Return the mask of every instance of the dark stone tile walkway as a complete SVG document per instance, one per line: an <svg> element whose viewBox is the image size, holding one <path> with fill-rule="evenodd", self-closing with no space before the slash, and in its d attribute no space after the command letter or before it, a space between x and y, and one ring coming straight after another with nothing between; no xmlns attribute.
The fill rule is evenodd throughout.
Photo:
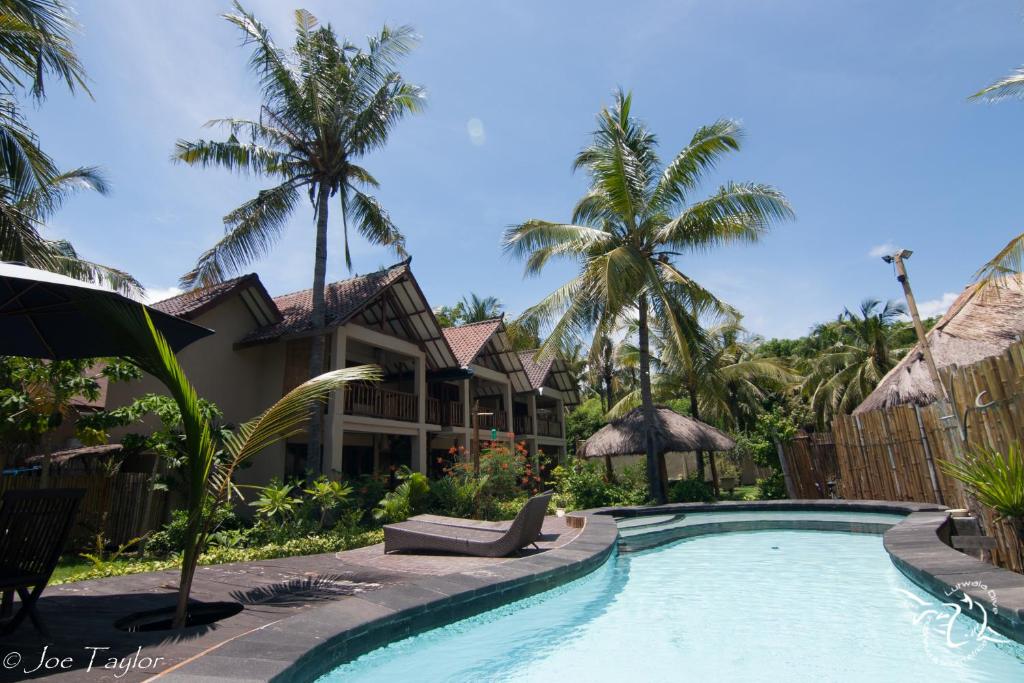
<svg viewBox="0 0 1024 683"><path fill-rule="evenodd" d="M214 625L187 629L179 634L129 633L116 629L113 622L130 614L174 605L178 575L175 570L88 581L48 587L38 604L39 614L51 637L43 637L27 622L0 643L0 681L17 681L49 676L60 681L140 681L207 658L214 669L231 670L232 678L264 680L256 664L269 656L275 660L297 659L315 643L281 639L269 628L284 625L292 634L320 623L324 632L338 633L369 618L386 615L438 596L439 592L477 583L482 587L499 574L570 543L580 532L554 517L546 519L539 549L517 558L476 558L459 556L383 554L383 544L337 553L200 567L191 594L198 601L237 601L245 606L241 613ZM223 660L226 645L233 644L230 658ZM104 668L112 658L118 660L114 668ZM398 586L398 591L381 590Z"/></svg>

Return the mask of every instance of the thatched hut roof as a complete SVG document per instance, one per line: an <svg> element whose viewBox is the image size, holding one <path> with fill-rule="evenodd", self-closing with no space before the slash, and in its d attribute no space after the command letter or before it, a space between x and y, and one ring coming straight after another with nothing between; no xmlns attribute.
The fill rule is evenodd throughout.
<svg viewBox="0 0 1024 683"><path fill-rule="evenodd" d="M937 367L965 366L1000 353L1024 334L1024 277L1014 276L980 290L976 285L967 286L927 336ZM905 404L926 405L936 400L938 394L931 380L919 346L915 346L882 380L872 393L854 410L854 414Z"/></svg>
<svg viewBox="0 0 1024 683"><path fill-rule="evenodd" d="M727 451L735 447L735 441L722 431L693 418L681 415L666 407L658 406L655 411L656 428L662 452L684 452L700 450L713 451ZM624 416L613 421L596 432L584 443L579 453L582 457L591 458L620 455L642 454L646 451L644 422L642 408L636 408Z"/></svg>

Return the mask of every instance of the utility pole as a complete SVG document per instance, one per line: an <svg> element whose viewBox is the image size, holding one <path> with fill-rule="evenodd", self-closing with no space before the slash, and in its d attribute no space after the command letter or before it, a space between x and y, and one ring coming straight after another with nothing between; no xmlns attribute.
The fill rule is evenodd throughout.
<svg viewBox="0 0 1024 683"><path fill-rule="evenodd" d="M882 257L885 262L894 264L897 275L897 280L901 283L905 296L912 321L930 377L938 393L938 397L942 400L948 400L948 394L938 372L926 335L911 287L904 262L912 255L912 251L904 249L892 255Z"/></svg>

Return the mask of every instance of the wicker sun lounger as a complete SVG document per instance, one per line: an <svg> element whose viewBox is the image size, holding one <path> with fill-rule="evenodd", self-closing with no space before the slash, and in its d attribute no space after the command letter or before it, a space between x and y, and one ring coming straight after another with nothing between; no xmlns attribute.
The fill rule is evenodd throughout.
<svg viewBox="0 0 1024 683"><path fill-rule="evenodd" d="M404 551L444 552L489 557L503 557L537 542L552 492L546 492L530 499L512 522L506 527L482 526L470 520L431 517L431 521L411 520L402 523L384 526L385 552Z"/></svg>

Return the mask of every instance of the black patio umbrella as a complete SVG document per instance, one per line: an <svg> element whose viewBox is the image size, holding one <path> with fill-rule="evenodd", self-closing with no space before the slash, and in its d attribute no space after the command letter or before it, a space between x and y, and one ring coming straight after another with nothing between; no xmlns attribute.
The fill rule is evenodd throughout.
<svg viewBox="0 0 1024 683"><path fill-rule="evenodd" d="M23 356L56 360L127 355L133 347L128 341L120 338L90 311L90 306L108 300L143 305L102 287L45 271L14 264L0 262L0 355ZM161 312L151 307L145 307L155 327L162 333L175 352L214 332L184 320Z"/></svg>

